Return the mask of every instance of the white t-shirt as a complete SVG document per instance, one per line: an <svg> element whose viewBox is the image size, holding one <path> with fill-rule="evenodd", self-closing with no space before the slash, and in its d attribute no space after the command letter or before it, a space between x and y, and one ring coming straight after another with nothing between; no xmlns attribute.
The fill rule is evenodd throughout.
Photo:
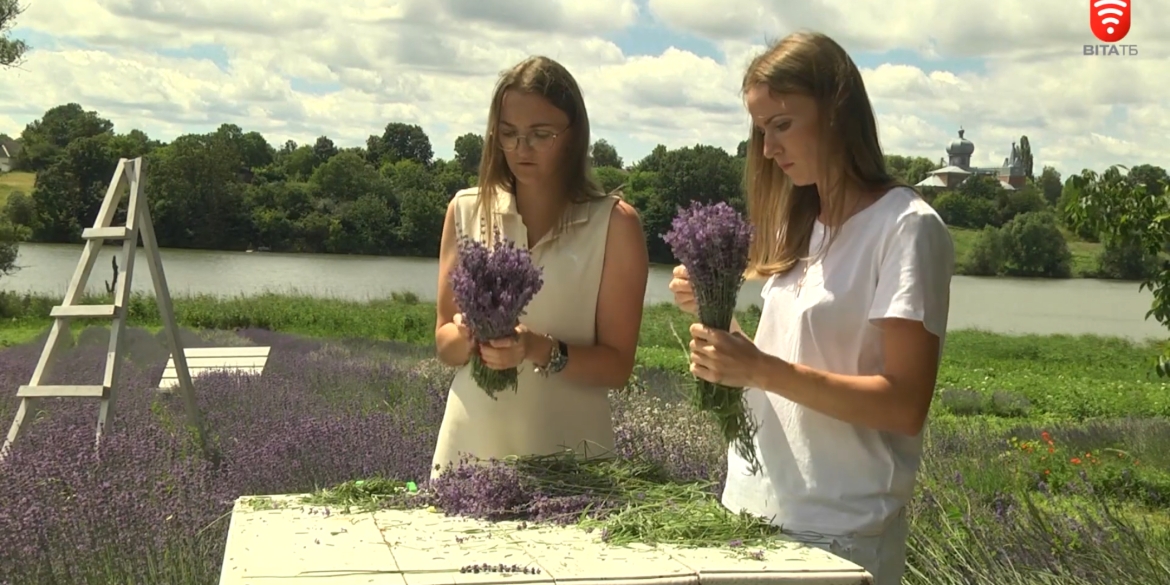
<svg viewBox="0 0 1170 585"><path fill-rule="evenodd" d="M768 279L763 289L764 304L755 342L762 351L790 362L845 375L879 375L883 367L881 332L872 320L891 317L922 321L927 330L945 340L954 257L953 241L942 219L914 190L896 187L844 223L826 254L798 263L789 273ZM745 396L758 425L755 447L763 470L749 476L750 466L729 446L727 479L722 501L731 511L747 510L785 528L838 535L878 533L912 496L922 451L922 438L883 432L843 422L760 389L748 389ZM815 252L825 239L825 225L815 223L810 250Z"/></svg>

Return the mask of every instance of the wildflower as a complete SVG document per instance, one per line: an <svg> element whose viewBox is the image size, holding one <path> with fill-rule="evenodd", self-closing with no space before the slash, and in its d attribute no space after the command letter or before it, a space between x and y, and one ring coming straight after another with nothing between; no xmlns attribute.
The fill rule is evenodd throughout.
<svg viewBox="0 0 1170 585"><path fill-rule="evenodd" d="M697 303L700 322L705 326L726 331L730 328L747 265L753 229L738 212L724 202L708 205L695 201L677 214L672 223L672 229L661 237L671 247L674 255L687 269ZM726 441L735 443L738 454L748 462L754 471L759 465L753 444L756 428L747 411L742 388L733 388L697 379L693 400L699 410L714 413Z"/></svg>
<svg viewBox="0 0 1170 585"><path fill-rule="evenodd" d="M458 262L451 272L450 277L455 299L476 344L513 336L526 307L543 286L542 270L534 264L528 251L501 237L497 230L492 246L461 235ZM494 370L483 364L477 352L472 352L472 374L479 386L490 396L506 389L517 389L518 369Z"/></svg>

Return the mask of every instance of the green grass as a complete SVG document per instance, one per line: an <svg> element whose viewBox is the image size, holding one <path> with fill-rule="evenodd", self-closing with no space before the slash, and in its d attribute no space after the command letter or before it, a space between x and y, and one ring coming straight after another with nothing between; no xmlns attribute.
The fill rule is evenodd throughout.
<svg viewBox="0 0 1170 585"><path fill-rule="evenodd" d="M1009 336L980 331L951 331L939 376L940 397L935 408L942 414L966 415L985 414L1004 421L1026 418L1036 421L1083 420L1104 417L1143 416L1170 416L1170 387L1152 372L1153 359L1161 349L1155 344L1092 336ZM244 297L224 298L205 296L175 298L176 318L182 327L201 329L261 328L322 338L394 340L426 345L433 344L435 306L410 295L395 295L389 299L366 302L271 294ZM637 356L642 365L678 372L686 372L685 342L692 319L668 304L646 307ZM54 297L0 294L0 346L24 343L44 334L51 323L47 316L51 307L60 301ZM135 296L130 304L130 323L156 331L161 325L153 297ZM739 321L750 335L756 330L758 308L739 314ZM77 329L101 322L75 323ZM85 302L98 303L103 300L94 297Z"/></svg>
<svg viewBox="0 0 1170 585"><path fill-rule="evenodd" d="M0 173L0 211L4 208L9 194L15 191L21 191L27 195L31 196L36 175L34 173L22 172L18 172Z"/></svg>

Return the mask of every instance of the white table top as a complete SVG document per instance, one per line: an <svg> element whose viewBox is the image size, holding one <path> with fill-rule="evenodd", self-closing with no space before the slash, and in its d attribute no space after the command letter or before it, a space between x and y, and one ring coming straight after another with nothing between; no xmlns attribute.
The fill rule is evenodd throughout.
<svg viewBox="0 0 1170 585"><path fill-rule="evenodd" d="M577 585L785 585L869 585L873 580L860 566L820 550L784 540L766 548L686 548L670 545L614 545L602 542L599 534L573 526L564 527L513 522L490 522L451 516L429 510L390 510L347 512L341 509L301 503L306 494L241 497L234 504L219 585L269 585L299 583L326 585L384 584L391 585L480 585L571 582Z"/></svg>

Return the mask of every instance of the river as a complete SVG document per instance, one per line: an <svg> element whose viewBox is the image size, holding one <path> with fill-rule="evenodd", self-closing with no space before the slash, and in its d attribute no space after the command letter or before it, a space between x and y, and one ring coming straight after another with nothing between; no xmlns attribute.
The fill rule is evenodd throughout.
<svg viewBox="0 0 1170 585"><path fill-rule="evenodd" d="M434 300L437 283L437 261L432 259L311 254L255 253L166 249L162 251L165 275L172 295L208 294L226 296L274 292L297 292L318 296L361 300L387 297L393 291L412 291L425 300ZM1150 291L1138 291L1138 283L1077 279L1066 280L954 277L949 329L979 328L1002 333L1034 334L1096 334L1134 338L1165 337L1166 331L1156 321L1143 319L1153 300ZM63 295L81 254L82 245L22 244L17 261L20 271L0 279L0 289ZM90 280L89 290L100 293L112 274L110 259L122 249L107 245L101 253ZM653 267L645 302L654 303L669 301L669 267ZM133 290L153 293L145 253L136 254ZM740 296L741 307L760 302L760 283L748 282Z"/></svg>

